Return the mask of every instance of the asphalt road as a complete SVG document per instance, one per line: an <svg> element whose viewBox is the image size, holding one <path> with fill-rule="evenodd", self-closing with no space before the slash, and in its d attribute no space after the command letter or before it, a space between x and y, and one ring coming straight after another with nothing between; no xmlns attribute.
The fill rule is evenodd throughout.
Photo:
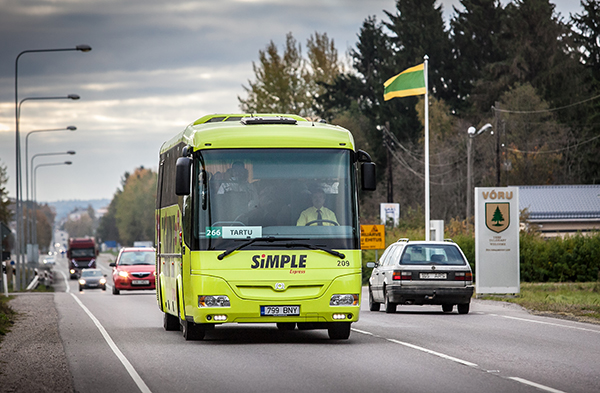
<svg viewBox="0 0 600 393"><path fill-rule="evenodd" d="M55 301L59 317L59 330L66 352L76 391L85 392L242 392L363 392L373 390L384 392L600 392L600 326L531 315L518 306L498 302L474 300L469 315L443 314L439 306L399 306L396 314L368 311L367 302L363 300L360 321L355 323L349 340L331 341L326 330L281 332L273 325L225 325L208 332L204 341L186 342L180 332L166 332L162 326L162 316L153 291L111 293L111 289L78 291L76 280L67 280L65 259L59 259L55 271L57 282ZM101 255L99 264L108 276L108 283L112 284L106 255Z"/></svg>

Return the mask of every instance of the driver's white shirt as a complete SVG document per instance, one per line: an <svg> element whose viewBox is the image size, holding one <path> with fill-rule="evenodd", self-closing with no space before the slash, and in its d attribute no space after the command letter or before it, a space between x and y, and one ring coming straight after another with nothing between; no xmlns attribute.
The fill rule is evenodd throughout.
<svg viewBox="0 0 600 393"><path fill-rule="evenodd" d="M310 222L318 219L317 207L312 206L302 212L297 222L297 226L304 226ZM331 221L337 223L337 219L335 213L329 209L323 206L319 209L321 212L322 220L326 220ZM323 222L322 225L325 226L333 226L336 224L329 222ZM313 226L319 225L315 222L309 225Z"/></svg>

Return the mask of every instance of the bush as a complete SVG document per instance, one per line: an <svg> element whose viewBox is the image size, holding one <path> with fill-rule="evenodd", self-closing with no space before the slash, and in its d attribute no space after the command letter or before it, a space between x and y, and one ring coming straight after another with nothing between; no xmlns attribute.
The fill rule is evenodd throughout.
<svg viewBox="0 0 600 393"><path fill-rule="evenodd" d="M595 232L584 236L580 233L562 238L558 237L545 240L537 231L520 231L520 276L522 282L583 282L600 281L600 232ZM468 230L469 226L459 220L451 220L445 230L445 236L456 242L463 251L475 275L475 241L473 232ZM386 228L386 247L401 238L408 238L412 240L424 240L424 232L422 228L416 228L412 225L405 225L397 228ZM365 267L366 262L372 262L376 261L374 250L362 251L363 261L363 284L367 285L372 269ZM378 258L382 255L384 250L377 250Z"/></svg>

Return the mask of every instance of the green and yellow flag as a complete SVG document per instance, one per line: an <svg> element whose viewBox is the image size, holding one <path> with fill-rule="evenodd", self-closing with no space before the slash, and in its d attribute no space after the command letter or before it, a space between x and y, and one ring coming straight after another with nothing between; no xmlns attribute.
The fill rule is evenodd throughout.
<svg viewBox="0 0 600 393"><path fill-rule="evenodd" d="M396 97L402 97L426 94L424 74L424 62L422 64L409 68L397 75L387 80L384 84L384 100L386 101Z"/></svg>

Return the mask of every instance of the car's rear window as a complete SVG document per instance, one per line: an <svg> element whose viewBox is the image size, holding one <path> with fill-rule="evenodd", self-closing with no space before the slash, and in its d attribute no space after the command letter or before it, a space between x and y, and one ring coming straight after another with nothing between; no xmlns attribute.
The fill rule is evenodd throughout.
<svg viewBox="0 0 600 393"><path fill-rule="evenodd" d="M400 260L400 265L419 265L424 264L447 265L465 265L466 262L459 250L455 245L449 244L430 245L420 244L418 245L407 245Z"/></svg>
<svg viewBox="0 0 600 393"><path fill-rule="evenodd" d="M153 251L126 251L122 252L118 263L120 265L154 265L155 261L155 255Z"/></svg>

